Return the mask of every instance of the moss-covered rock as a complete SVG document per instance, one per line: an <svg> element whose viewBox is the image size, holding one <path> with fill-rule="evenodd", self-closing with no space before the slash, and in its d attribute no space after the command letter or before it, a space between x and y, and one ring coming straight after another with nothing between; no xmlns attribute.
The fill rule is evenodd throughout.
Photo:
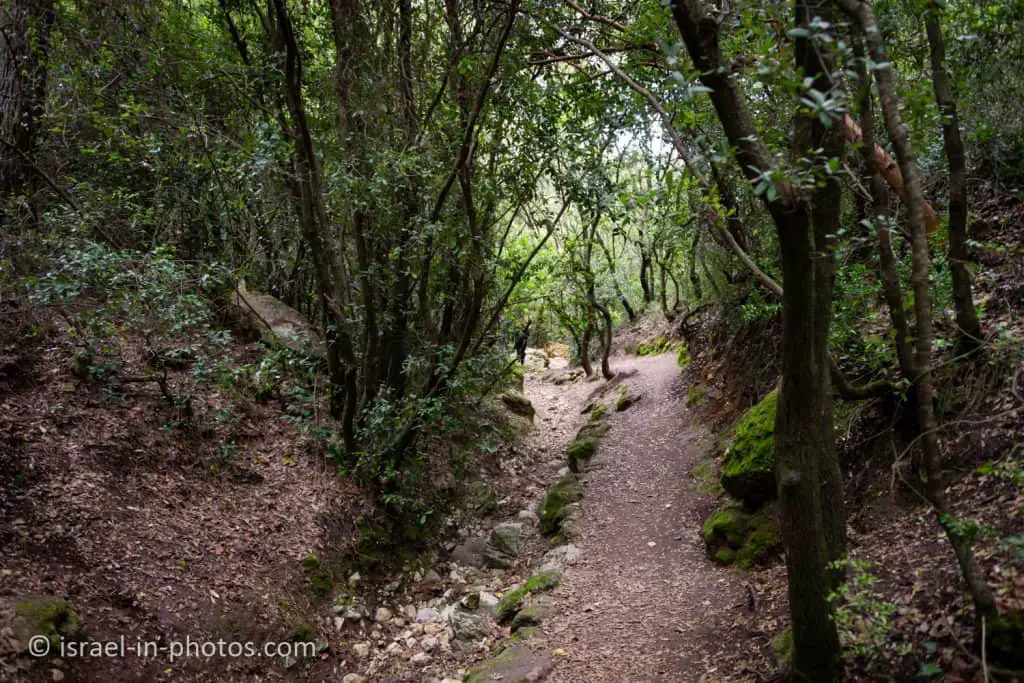
<svg viewBox="0 0 1024 683"><path fill-rule="evenodd" d="M632 392L626 388L621 387L617 396L615 405L616 411L621 412L626 410L636 403L640 399L640 395Z"/></svg>
<svg viewBox="0 0 1024 683"><path fill-rule="evenodd" d="M495 510L497 506L497 497L492 486L488 483L483 481L475 481L467 487L464 500L466 508L481 516L486 516Z"/></svg>
<svg viewBox="0 0 1024 683"><path fill-rule="evenodd" d="M551 569L535 573L528 581L503 595L499 601L498 608L498 622L508 621L520 610L523 600L529 595L550 590L558 586L561 581L561 571Z"/></svg>
<svg viewBox="0 0 1024 683"><path fill-rule="evenodd" d="M501 396L501 401L512 413L533 419L535 411L531 401L522 393L515 391L506 391Z"/></svg>
<svg viewBox="0 0 1024 683"><path fill-rule="evenodd" d="M589 437L574 440L567 449L568 463L570 470L577 473L582 471L584 464L590 460L596 452L597 448L597 439Z"/></svg>
<svg viewBox="0 0 1024 683"><path fill-rule="evenodd" d="M736 427L733 440L726 452L723 464L721 482L726 491L746 504L750 509L754 509L776 497L774 473L774 431L778 392L776 388L745 413Z"/></svg>
<svg viewBox="0 0 1024 683"><path fill-rule="evenodd" d="M15 635L22 645L26 645L33 636L40 635L47 637L53 647L57 646L61 636L70 637L79 635L81 628L79 619L68 600L55 596L41 596L24 599L15 605L15 617L12 625Z"/></svg>
<svg viewBox="0 0 1024 683"><path fill-rule="evenodd" d="M727 506L712 513L705 522L703 529L704 540L710 557L719 564L726 565L735 563L744 568L748 568L768 561L781 546L781 533L777 513L774 506L767 506L752 515L736 506Z"/></svg>
<svg viewBox="0 0 1024 683"><path fill-rule="evenodd" d="M511 630L514 632L526 627L533 627L538 626L551 615L553 608L553 603L551 599L545 596L541 596L534 599L517 613L513 619L511 625Z"/></svg>
<svg viewBox="0 0 1024 683"><path fill-rule="evenodd" d="M582 498L582 485L573 474L567 474L550 487L544 500L538 509L539 524L541 532L545 535L552 535L557 534L566 517L567 507Z"/></svg>
<svg viewBox="0 0 1024 683"><path fill-rule="evenodd" d="M597 404L591 411L588 419L592 422L597 422L601 421L604 417L607 411L607 407L603 404Z"/></svg>
<svg viewBox="0 0 1024 683"><path fill-rule="evenodd" d="M658 355L668 350L672 343L664 336L658 336L640 343L636 349L636 355L641 356Z"/></svg>
<svg viewBox="0 0 1024 683"><path fill-rule="evenodd" d="M488 683L499 680L509 683L520 683L543 680L553 667L553 662L548 654L535 652L521 642L504 649L495 657L482 663L467 673L463 683Z"/></svg>
<svg viewBox="0 0 1024 683"><path fill-rule="evenodd" d="M791 627L788 627L781 632L775 635L771 640L771 644L772 652L778 667L781 671L786 672L790 670L791 666L793 646L793 635Z"/></svg>

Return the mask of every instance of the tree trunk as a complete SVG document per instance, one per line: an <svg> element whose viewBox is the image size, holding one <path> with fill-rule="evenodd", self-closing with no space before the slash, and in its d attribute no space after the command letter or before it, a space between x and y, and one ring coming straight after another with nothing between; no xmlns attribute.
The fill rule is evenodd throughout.
<svg viewBox="0 0 1024 683"><path fill-rule="evenodd" d="M841 554L844 544L842 489L834 451L827 341L830 318L833 261L828 235L836 232L841 193L834 178L815 191L810 205L786 179L777 180L774 199L765 198L777 230L783 259L783 376L776 421L776 471L786 557L794 643L793 679L826 683L843 679L837 631L826 599L832 587L827 564ZM744 98L719 46L720 23L710 16L701 0L677 0L671 7L688 52L705 87L744 175L753 182L776 167L773 156L760 137ZM801 117L794 152L804 155L821 146L827 157L842 153L841 125L826 128L816 121ZM797 61L821 92L829 92L828 69L806 39L797 40ZM830 17L828 4L807 5L797 1L797 26L806 26L810 16Z"/></svg>
<svg viewBox="0 0 1024 683"><path fill-rule="evenodd" d="M932 309L929 272L930 259L926 225L921 206L923 196L915 157L904 125L901 120L893 70L887 56L881 33L870 6L858 0L838 0L840 7L856 23L867 42L871 59L882 66L875 71L885 123L906 185L908 220L911 232L912 267L910 280L914 293L914 308L916 324L915 355L917 413L924 455L925 495L934 508L940 524L945 530L972 598L979 627L982 619L993 616L996 612L994 597L983 572L972 552L970 542L951 519L942 479L941 450L938 438L931 373L932 353Z"/></svg>
<svg viewBox="0 0 1024 683"><path fill-rule="evenodd" d="M877 156L870 151L876 146L875 139L871 86L869 73L863 61L862 41L857 41L855 48L859 57L857 69L860 82L859 103L859 113L862 136L861 154L871 196L869 217L874 229L878 244L879 269L883 295L889 310L894 344L901 373L907 381L913 382L916 376L911 349L912 340L907 320L897 265L897 260L892 248L890 233L891 220L886 187L877 164Z"/></svg>
<svg viewBox="0 0 1024 683"><path fill-rule="evenodd" d="M612 345L613 331L612 319L607 307L599 303L595 303L595 307L602 317L603 325L603 339L601 364L602 376L607 380L613 379L614 375L610 369L609 359Z"/></svg>
<svg viewBox="0 0 1024 683"><path fill-rule="evenodd" d="M53 0L5 0L0 10L0 30L3 36L0 46L0 222L2 222L7 202L11 197L29 190L29 177L41 118L45 109L49 39L55 16Z"/></svg>
<svg viewBox="0 0 1024 683"><path fill-rule="evenodd" d="M966 157L961 137L956 104L950 78L946 68L946 52L940 17L941 8L937 2L932 2L925 12L926 29L930 46L930 52L935 98L940 110L944 145L949 167L949 186L948 259L950 265L957 324L960 334L960 347L965 352L978 348L982 340L982 334L972 295L970 274L967 268L968 256L966 246L967 222L968 218Z"/></svg>

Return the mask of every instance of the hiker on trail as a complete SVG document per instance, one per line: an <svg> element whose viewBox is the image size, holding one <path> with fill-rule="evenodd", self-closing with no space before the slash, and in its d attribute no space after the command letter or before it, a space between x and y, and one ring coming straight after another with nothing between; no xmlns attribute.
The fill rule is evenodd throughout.
<svg viewBox="0 0 1024 683"><path fill-rule="evenodd" d="M521 331L517 332L514 338L514 346L518 360L521 364L525 364L525 357L529 336L529 329L532 322L528 320L526 324Z"/></svg>

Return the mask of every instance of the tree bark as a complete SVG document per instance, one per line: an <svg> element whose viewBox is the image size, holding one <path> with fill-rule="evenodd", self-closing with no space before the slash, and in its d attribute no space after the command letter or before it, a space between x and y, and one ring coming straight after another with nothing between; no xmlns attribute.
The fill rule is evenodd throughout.
<svg viewBox="0 0 1024 683"><path fill-rule="evenodd" d="M842 680L838 635L826 600L832 584L827 565L842 552L845 526L841 486L833 443L827 338L831 312L832 258L827 236L836 232L840 195L834 178L817 190L810 203L786 179L776 179L773 200L764 196L779 236L783 260L783 377L776 422L776 471L786 557L794 644L793 679L820 682ZM671 7L688 52L698 71L742 171L753 182L775 169L773 156L760 138L742 94L719 47L719 22L708 13L701 0L677 0ZM820 146L830 155L841 151L840 125L826 129L819 123L800 118L795 152L803 155ZM797 43L798 64L822 92L828 92L827 70L804 38ZM809 14L828 17L828 7L820 3L809 8L802 2L797 3L797 25L806 25Z"/></svg>
<svg viewBox="0 0 1024 683"><path fill-rule="evenodd" d="M957 108L950 77L946 68L946 51L940 16L941 8L938 2L932 2L925 12L926 30L929 42L933 84L936 101L940 109L944 145L949 167L949 184L948 259L950 265L957 324L960 332L960 347L964 352L979 348L983 338L979 321L973 300L970 274L967 268L968 256L966 246L968 211L966 157L960 131Z"/></svg>
<svg viewBox="0 0 1024 683"><path fill-rule="evenodd" d="M48 67L49 38L55 19L54 0L6 0L0 8L0 138L0 221L2 223L7 202L11 197L29 190L29 180L40 123L45 107Z"/></svg>
<svg viewBox="0 0 1024 683"><path fill-rule="evenodd" d="M875 72L884 119L906 185L908 220L911 232L911 250L912 258L911 283L914 293L914 309L916 324L915 355L917 413L924 455L925 495L931 503L953 549L974 604L979 634L981 620L996 614L994 598L983 571L973 554L969 541L951 518L942 478L941 449L938 439L931 372L932 354L932 308L929 273L930 259L926 225L921 207L922 191L915 158L906 129L901 120L893 67L888 60L880 29L870 6L859 0L836 0L842 9L858 27L866 40L872 61L880 65Z"/></svg>

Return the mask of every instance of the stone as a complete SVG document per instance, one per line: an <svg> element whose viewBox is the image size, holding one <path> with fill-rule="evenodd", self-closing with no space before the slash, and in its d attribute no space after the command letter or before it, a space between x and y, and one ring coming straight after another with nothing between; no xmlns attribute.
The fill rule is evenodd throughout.
<svg viewBox="0 0 1024 683"><path fill-rule="evenodd" d="M410 636L404 640L406 647L410 649L416 647L418 641L414 638Z"/></svg>
<svg viewBox="0 0 1024 683"><path fill-rule="evenodd" d="M709 556L719 564L727 565L735 563L745 569L764 564L780 553L782 547L781 530L776 506L772 504L763 507L755 513L751 514L733 505L728 505L713 512L706 520L703 527L703 536Z"/></svg>
<svg viewBox="0 0 1024 683"><path fill-rule="evenodd" d="M575 545L570 543L558 546L547 552L542 559L541 571L553 570L557 570L561 571L566 566L570 566L576 564L582 556L582 551Z"/></svg>
<svg viewBox="0 0 1024 683"><path fill-rule="evenodd" d="M409 604L404 607L403 612L405 618L409 620L414 620L417 615L417 610L415 605Z"/></svg>
<svg viewBox="0 0 1024 683"><path fill-rule="evenodd" d="M488 683L497 680L521 683L531 683L543 680L551 671L553 667L553 662L550 656L542 652L534 652L528 647L522 644L517 644L503 650L499 655L481 664L470 671L463 680L467 683Z"/></svg>
<svg viewBox="0 0 1024 683"><path fill-rule="evenodd" d="M353 645L353 653L357 658L364 659L368 657L370 652L370 643L363 642Z"/></svg>
<svg viewBox="0 0 1024 683"><path fill-rule="evenodd" d="M425 652L420 652L415 654L410 658L410 662L415 665L423 666L431 661L430 655Z"/></svg>
<svg viewBox="0 0 1024 683"><path fill-rule="evenodd" d="M485 563L484 552L487 546L487 539L480 537L470 537L455 547L451 554L451 560L461 566L480 567L484 567Z"/></svg>
<svg viewBox="0 0 1024 683"><path fill-rule="evenodd" d="M743 502L748 509L753 510L776 498L776 489L774 473L774 429L778 392L776 388L744 414L735 428L733 439L724 456L722 470L721 483L726 492Z"/></svg>
<svg viewBox="0 0 1024 683"><path fill-rule="evenodd" d="M506 522L496 526L493 530L484 551L485 564L489 567L508 568L513 567L525 542L525 528L523 524L518 522Z"/></svg>
<svg viewBox="0 0 1024 683"><path fill-rule="evenodd" d="M567 515L566 509L570 504L580 500L583 494L582 486L576 477L571 473L567 473L548 489L547 495L538 510L541 533L549 536L558 533Z"/></svg>
<svg viewBox="0 0 1024 683"><path fill-rule="evenodd" d="M360 583L361 579L359 572L355 572L348 577L347 581L349 585L354 587Z"/></svg>
<svg viewBox="0 0 1024 683"><path fill-rule="evenodd" d="M340 631L343 629L345 621L343 617L339 616L333 617L333 624L336 631Z"/></svg>
<svg viewBox="0 0 1024 683"><path fill-rule="evenodd" d="M551 599L545 596L537 596L529 604L518 612L516 614L512 621L511 630L515 632L522 628L529 626L537 626L541 624L543 620L549 617L553 610L553 603Z"/></svg>
<svg viewBox="0 0 1024 683"><path fill-rule="evenodd" d="M385 654L393 656L402 651L402 645L397 642L391 642L385 649Z"/></svg>
<svg viewBox="0 0 1024 683"><path fill-rule="evenodd" d="M472 613L461 608L457 607L451 611L448 621L456 638L462 640L475 640L481 638L486 635L488 629L487 620L484 616Z"/></svg>
<svg viewBox="0 0 1024 683"><path fill-rule="evenodd" d="M374 621L382 624L387 622L393 618L393 614L391 610L385 607L379 607L376 611Z"/></svg>
<svg viewBox="0 0 1024 683"><path fill-rule="evenodd" d="M522 393L515 391L506 391L500 397L502 402L508 410L515 414L532 419L535 414L535 410L530 400Z"/></svg>
<svg viewBox="0 0 1024 683"><path fill-rule="evenodd" d="M368 683L368 679L361 675L353 673L344 676L341 683Z"/></svg>
<svg viewBox="0 0 1024 683"><path fill-rule="evenodd" d="M432 652L436 650L440 647L440 640L434 636L426 636L420 641L420 645L425 652Z"/></svg>
<svg viewBox="0 0 1024 683"><path fill-rule="evenodd" d="M496 618L498 613L498 607L499 599L492 593L484 591L479 592L479 602L477 610L481 613L486 615L492 618Z"/></svg>
<svg viewBox="0 0 1024 683"><path fill-rule="evenodd" d="M419 623L413 623L408 630L409 634L414 637L420 637L424 632L424 628L423 624Z"/></svg>
<svg viewBox="0 0 1024 683"><path fill-rule="evenodd" d="M433 569L429 569L424 575L424 581L431 583L440 583L442 580L440 575Z"/></svg>
<svg viewBox="0 0 1024 683"><path fill-rule="evenodd" d="M539 524L539 517L534 511L530 510L522 510L518 512L517 517L518 519L534 524L534 525Z"/></svg>
<svg viewBox="0 0 1024 683"><path fill-rule="evenodd" d="M64 680L65 676L64 672L54 667L51 671L51 680L58 683Z"/></svg>
<svg viewBox="0 0 1024 683"><path fill-rule="evenodd" d="M430 635L435 635L440 633L444 631L444 627L437 623L428 623L424 625L424 633Z"/></svg>
<svg viewBox="0 0 1024 683"><path fill-rule="evenodd" d="M434 607L424 607L417 611L414 618L416 622L424 624L438 621L441 618L439 613Z"/></svg>

